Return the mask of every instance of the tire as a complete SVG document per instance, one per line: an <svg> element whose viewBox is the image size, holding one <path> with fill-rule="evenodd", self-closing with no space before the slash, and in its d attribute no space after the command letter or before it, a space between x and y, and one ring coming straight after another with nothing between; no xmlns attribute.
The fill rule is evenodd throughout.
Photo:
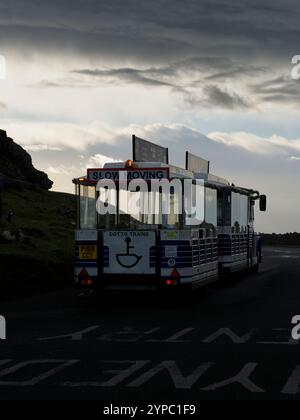
<svg viewBox="0 0 300 420"><path fill-rule="evenodd" d="M252 274L257 274L259 271L259 264L255 264L255 265L249 268L249 272Z"/></svg>
<svg viewBox="0 0 300 420"><path fill-rule="evenodd" d="M95 293L96 299L96 303L99 304L103 303L103 302L105 299L105 292L103 288L99 287L97 287Z"/></svg>

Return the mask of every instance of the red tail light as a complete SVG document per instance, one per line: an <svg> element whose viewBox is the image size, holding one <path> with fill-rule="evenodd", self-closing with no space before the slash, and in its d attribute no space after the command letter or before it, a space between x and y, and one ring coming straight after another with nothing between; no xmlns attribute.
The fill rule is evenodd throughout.
<svg viewBox="0 0 300 420"><path fill-rule="evenodd" d="M84 287L85 286L92 286L93 284L93 280L88 278L84 279L81 281L81 283Z"/></svg>
<svg viewBox="0 0 300 420"><path fill-rule="evenodd" d="M79 274L80 282L82 286L92 286L93 284L93 280L90 278L88 273L86 269L84 267L80 272Z"/></svg>
<svg viewBox="0 0 300 420"><path fill-rule="evenodd" d="M168 286L173 286L178 285L178 280L174 279L169 279L165 280L165 285Z"/></svg>

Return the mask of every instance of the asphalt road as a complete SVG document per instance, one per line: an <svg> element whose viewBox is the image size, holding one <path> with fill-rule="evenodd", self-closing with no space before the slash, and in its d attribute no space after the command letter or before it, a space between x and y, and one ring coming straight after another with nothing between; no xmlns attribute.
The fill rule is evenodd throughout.
<svg viewBox="0 0 300 420"><path fill-rule="evenodd" d="M210 399L298 399L300 395L300 349L298 342L291 340L292 317L300 312L300 249L266 248L264 254L264 263L259 274L237 278L229 284L213 285L201 290L188 299L182 301L166 302L151 295L113 295L107 298L98 306L93 298L79 299L73 289L24 300L1 304L0 314L6 316L7 328L7 340L0 340L0 399L82 399L143 401L141 400L196 401Z"/></svg>

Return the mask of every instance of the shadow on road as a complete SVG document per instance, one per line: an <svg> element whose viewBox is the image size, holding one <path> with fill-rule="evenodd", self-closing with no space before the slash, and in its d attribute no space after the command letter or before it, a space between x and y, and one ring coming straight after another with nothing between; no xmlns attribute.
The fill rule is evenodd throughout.
<svg viewBox="0 0 300 420"><path fill-rule="evenodd" d="M100 311L131 310L146 311L150 310L183 309L200 305L206 302L209 297L215 294L218 290L221 291L224 289L232 290L240 283L248 280L249 276L254 277L258 276L244 272L242 273L236 273L217 282L197 289L192 291L176 291L172 290L144 292L139 291L105 292L97 297L95 293L88 295L78 293L78 306L82 309L91 309Z"/></svg>

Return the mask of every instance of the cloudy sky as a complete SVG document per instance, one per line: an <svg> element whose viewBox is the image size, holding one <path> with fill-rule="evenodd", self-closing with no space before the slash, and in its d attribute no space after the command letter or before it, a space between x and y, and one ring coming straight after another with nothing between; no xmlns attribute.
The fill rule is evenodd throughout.
<svg viewBox="0 0 300 420"><path fill-rule="evenodd" d="M130 138L132 133L170 147L171 161L184 165L184 153L187 149L210 160L213 172L243 186L256 188L269 196L269 213L257 216L257 230L268 232L300 231L300 202L299 191L300 169L300 126L299 109L300 81L291 77L292 57L300 54L300 4L295 0L206 0L96 0L25 0L13 0L0 4L0 54L6 59L6 80L0 80L0 127L31 153L36 166L48 173L55 182L55 190L72 191L71 179L84 173L87 166L98 166L107 160L131 158Z"/></svg>

